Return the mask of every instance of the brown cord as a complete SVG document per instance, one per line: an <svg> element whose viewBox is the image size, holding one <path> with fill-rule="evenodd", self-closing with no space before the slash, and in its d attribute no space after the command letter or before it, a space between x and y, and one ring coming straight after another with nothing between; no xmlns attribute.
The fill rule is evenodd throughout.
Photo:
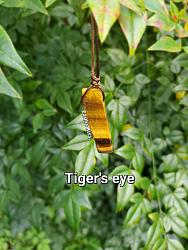
<svg viewBox="0 0 188 250"><path fill-rule="evenodd" d="M100 84L100 74L99 57L99 44L98 35L98 31L97 27L96 22L92 13L91 14L91 85L94 87L98 87ZM96 59L95 57L96 55Z"/></svg>
<svg viewBox="0 0 188 250"><path fill-rule="evenodd" d="M103 98L103 102L105 100L105 96L103 91L100 85L100 73L99 56L99 47L98 32L97 25L94 18L92 12L91 15L91 85L90 85L82 96L81 99L82 104L83 102L84 97L89 89L94 88L98 88L101 90ZM96 55L96 59L95 57ZM95 65L96 63L96 67Z"/></svg>

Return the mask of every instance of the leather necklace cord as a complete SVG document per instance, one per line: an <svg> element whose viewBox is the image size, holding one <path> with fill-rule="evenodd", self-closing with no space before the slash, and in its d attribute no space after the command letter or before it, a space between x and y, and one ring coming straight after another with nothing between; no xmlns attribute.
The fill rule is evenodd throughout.
<svg viewBox="0 0 188 250"><path fill-rule="evenodd" d="M90 87L88 87L86 91L82 94L81 101L83 104L83 100L88 91L92 88L97 88L101 90L103 98L103 102L105 99L105 95L100 85L100 74L99 55L99 46L98 31L96 22L92 13L91 14L91 82Z"/></svg>
<svg viewBox="0 0 188 250"><path fill-rule="evenodd" d="M98 31L96 22L92 13L91 14L91 86L95 87L99 87L100 83L100 73L99 56L99 46Z"/></svg>

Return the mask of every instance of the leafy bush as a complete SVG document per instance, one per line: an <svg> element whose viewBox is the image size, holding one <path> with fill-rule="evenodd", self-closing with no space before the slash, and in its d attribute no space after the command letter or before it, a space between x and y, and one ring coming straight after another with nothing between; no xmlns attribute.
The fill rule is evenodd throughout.
<svg viewBox="0 0 188 250"><path fill-rule="evenodd" d="M67 250L118 249L175 250L188 249L188 205L187 201L188 189L188 104L187 43L182 37L186 37L187 21L186 7L183 1L175 1L165 5L162 1L144 1L148 19L142 5L134 1L121 1L121 15L119 1L101 1L101 6L95 0L81 1L46 1L48 13L41 1L19 1L3 0L0 9L0 49L0 61L3 66L0 75L0 92L15 97L24 97L19 99L1 95L0 102L0 227L0 249L33 250L63 249ZM82 87L89 86L90 74L90 30L87 4L93 12L98 25L103 27L100 37L102 44L100 54L102 81L115 152L109 155L97 153L93 141L88 141L81 115L82 108L80 102ZM110 177L114 174L133 174L137 178L134 185L116 186L110 182L106 185L87 185L83 188L76 185L67 185L63 173L68 171L75 171L81 174L97 174L101 171ZM101 7L105 8L105 3L113 6L111 15L99 11ZM128 22L124 31L128 44L116 21L119 15L121 27ZM21 56L14 50L13 43ZM147 49L163 51L151 52ZM81 5L87 9L81 11Z"/></svg>

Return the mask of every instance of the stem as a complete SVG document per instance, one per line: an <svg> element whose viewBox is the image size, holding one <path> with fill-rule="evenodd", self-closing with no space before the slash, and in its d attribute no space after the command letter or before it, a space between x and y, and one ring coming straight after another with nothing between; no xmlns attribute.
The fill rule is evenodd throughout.
<svg viewBox="0 0 188 250"><path fill-rule="evenodd" d="M156 191L157 199L160 215L162 215L161 203L157 187L157 182L158 178L157 174L156 163L154 154L152 151L151 155L152 159L152 166L153 174L152 179L154 180L154 184ZM151 83L149 83L148 86L148 98L149 106L148 104L149 114L149 122L148 120L149 136L150 140L153 144L153 141L151 129L150 125L151 123L152 106L151 91ZM149 65L148 58L148 53L146 49L146 72L148 76L148 63ZM147 41L147 38L146 39ZM147 42L146 43L147 45Z"/></svg>

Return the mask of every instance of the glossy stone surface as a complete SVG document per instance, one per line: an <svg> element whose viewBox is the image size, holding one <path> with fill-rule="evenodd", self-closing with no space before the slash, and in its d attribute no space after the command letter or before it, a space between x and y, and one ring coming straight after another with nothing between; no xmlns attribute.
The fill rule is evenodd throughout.
<svg viewBox="0 0 188 250"><path fill-rule="evenodd" d="M105 104L103 98L103 93L101 89L96 87L91 87L87 89L86 88L82 89L82 103L83 103L86 114L89 124L89 126L91 130L96 143L96 145L98 152L103 153L108 153L112 152L112 147L111 138L108 121L106 113Z"/></svg>

